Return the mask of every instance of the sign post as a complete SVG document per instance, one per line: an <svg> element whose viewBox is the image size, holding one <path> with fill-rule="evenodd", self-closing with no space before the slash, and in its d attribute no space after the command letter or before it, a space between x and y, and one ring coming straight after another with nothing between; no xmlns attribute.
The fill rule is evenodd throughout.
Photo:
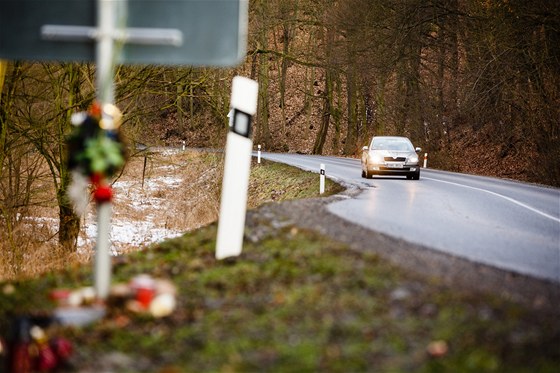
<svg viewBox="0 0 560 373"><path fill-rule="evenodd" d="M216 259L222 259L233 256L238 256L242 250L247 200L248 187L252 150L251 129L251 120L257 109L258 87L258 82L237 75L233 80L232 85L230 120L230 130L227 136L224 172L220 205L220 210L216 248Z"/></svg>
<svg viewBox="0 0 560 373"><path fill-rule="evenodd" d="M114 41L113 37L115 33L117 12L116 1L97 0L97 12L99 37L97 41L96 50L97 80L97 98L101 106L101 120L106 130L114 130L114 122L102 108L107 104L111 105L114 101L114 86L113 82L114 68ZM110 291L111 273L110 240L112 209L111 200L100 200L96 197L97 211L97 236L95 258L94 288L99 299L106 299Z"/></svg>

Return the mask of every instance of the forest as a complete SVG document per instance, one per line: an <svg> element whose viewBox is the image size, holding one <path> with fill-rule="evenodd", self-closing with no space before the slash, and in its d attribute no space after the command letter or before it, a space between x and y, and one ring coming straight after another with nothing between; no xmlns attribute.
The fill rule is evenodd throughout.
<svg viewBox="0 0 560 373"><path fill-rule="evenodd" d="M246 59L240 66L229 68L174 66L118 66L115 76L116 104L124 114L122 129L129 144L179 146L184 140L188 147L223 147L225 140L232 77L242 74L259 82L258 112L254 121L253 142L270 151L357 157L373 135L405 135L429 155L429 167L560 186L560 4L555 0L257 0L250 0ZM7 61L0 65L0 190L1 224L10 233L30 206L51 203L37 198L37 191L52 186L60 213L59 241L70 250L75 249L75 235L80 223L65 195L71 178L66 163L66 140L71 129L70 115L87 109L95 99L95 64L85 63Z"/></svg>

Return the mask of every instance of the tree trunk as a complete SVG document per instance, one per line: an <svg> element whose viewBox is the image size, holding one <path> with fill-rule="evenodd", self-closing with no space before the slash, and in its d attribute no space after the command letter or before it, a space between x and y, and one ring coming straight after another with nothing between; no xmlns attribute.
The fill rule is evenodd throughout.
<svg viewBox="0 0 560 373"><path fill-rule="evenodd" d="M67 193L71 180L70 171L67 166L67 148L65 139L70 125L69 121L71 112L67 111L65 114L60 116L58 147L59 151L59 158L58 169L60 180L57 187L57 199L59 207L59 242L61 246L66 253L71 253L76 251L77 245L77 239L80 227L80 218L76 214L68 197ZM81 97L81 90L79 74L79 66L70 63L66 68L66 73L68 76L68 84L70 87L67 107L72 108L83 101Z"/></svg>
<svg viewBox="0 0 560 373"><path fill-rule="evenodd" d="M332 85L332 89L330 94L331 98L331 115L332 123L334 126L334 132L332 135L332 153L339 153L341 149L340 148L341 126L343 107L343 101L346 99L343 96L343 85L340 76L337 74L335 74ZM336 106L335 103L335 96L336 98Z"/></svg>
<svg viewBox="0 0 560 373"><path fill-rule="evenodd" d="M257 132L256 141L264 146L265 149L271 149L272 144L269 126L269 68L268 53L263 52L258 54L259 57L258 70L259 91L258 96L258 109L256 121L257 125ZM259 3L260 15L259 19L260 23L260 27L258 39L259 49L265 51L268 47L268 35L266 26L267 20L263 17L268 16L268 6L266 0L261 0Z"/></svg>
<svg viewBox="0 0 560 373"><path fill-rule="evenodd" d="M454 125L454 123L459 114L458 99L458 88L460 76L459 67L459 36L460 32L459 15L458 16L459 9L458 0L451 0L450 3L452 13L449 20L449 30L448 34L449 38L449 47L451 55L449 64L450 76L450 88L449 97L446 102L445 114L442 118L448 145L451 141L451 131Z"/></svg>
<svg viewBox="0 0 560 373"><path fill-rule="evenodd" d="M177 85L177 91L176 106L178 126L178 129L182 136L183 136L186 129L184 117L183 104L183 95L185 86L180 82L178 82Z"/></svg>
<svg viewBox="0 0 560 373"><path fill-rule="evenodd" d="M348 67L346 75L347 89L347 108L348 120L347 131L344 149L344 155L352 155L356 152L357 134L357 124L356 101L356 74L352 63Z"/></svg>
<svg viewBox="0 0 560 373"><path fill-rule="evenodd" d="M280 88L280 107L284 110L285 102L286 81L288 66L288 59L286 58L289 53L289 46L291 37L290 26L285 24L283 26L283 33L282 37L283 43L283 54L281 67Z"/></svg>
<svg viewBox="0 0 560 373"><path fill-rule="evenodd" d="M323 105L321 119L321 125L314 144L313 150L313 154L322 154L323 149L326 139L330 122L332 102L332 74L328 68L325 75L325 91L323 97Z"/></svg>
<svg viewBox="0 0 560 373"><path fill-rule="evenodd" d="M322 154L324 145L327 137L330 121L332 111L333 83L334 68L333 59L334 29L331 27L326 27L325 32L325 41L324 45L325 51L325 80L323 96L323 105L321 115L321 124L315 140L312 152L314 154Z"/></svg>
<svg viewBox="0 0 560 373"><path fill-rule="evenodd" d="M77 248L77 240L80 229L80 217L75 212L66 194L66 189L60 188L57 192L57 196L59 207L59 242L64 252L69 254L75 252ZM64 182L65 186L67 186L68 182ZM63 183L61 183L62 188Z"/></svg>
<svg viewBox="0 0 560 373"><path fill-rule="evenodd" d="M6 90L7 94L3 95L1 90L0 93L0 176L2 172L2 166L4 157L6 156L5 151L6 138L8 129L7 128L7 120L13 104L13 97L15 92L16 86L15 82L18 80L21 75L22 70L21 67L21 62L15 62L12 70L10 78L8 81L8 85ZM7 70L7 65L5 67Z"/></svg>
<svg viewBox="0 0 560 373"><path fill-rule="evenodd" d="M259 79L258 108L257 118L258 128L258 135L256 140L264 145L265 149L270 149L271 143L271 137L269 127L269 97L268 93L269 81L269 76L268 55L264 53L260 55L259 72Z"/></svg>
<svg viewBox="0 0 560 373"><path fill-rule="evenodd" d="M371 95L369 78L363 78L361 87L363 94L363 108L362 117L365 124L361 134L360 134L359 138L362 142L360 146L369 142L371 136L372 136L374 127L375 119L375 102Z"/></svg>
<svg viewBox="0 0 560 373"><path fill-rule="evenodd" d="M293 20L297 18L297 11L298 6L297 1L284 1L280 3L280 15L282 19L282 23L281 27L282 31L282 41L283 45L282 50L282 58L280 72L280 101L279 106L281 110L282 135L285 135L286 131L286 123L287 123L285 102L286 88L286 81L288 73L289 61L288 57L290 50L291 41L295 38L295 28Z"/></svg>
<svg viewBox="0 0 560 373"><path fill-rule="evenodd" d="M410 57L405 63L406 68L404 72L405 76L403 78L404 82L404 101L401 119L402 126L399 135L406 135L415 138L418 136L419 129L422 125L422 117L420 107L420 77L421 57L422 45L419 43L415 43L410 46L412 52Z"/></svg>

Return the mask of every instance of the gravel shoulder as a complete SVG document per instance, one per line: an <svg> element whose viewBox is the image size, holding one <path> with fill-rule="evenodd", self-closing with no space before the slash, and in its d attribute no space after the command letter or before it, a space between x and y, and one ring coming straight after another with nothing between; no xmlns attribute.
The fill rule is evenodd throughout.
<svg viewBox="0 0 560 373"><path fill-rule="evenodd" d="M312 230L322 234L332 239L346 244L355 250L375 252L383 258L405 270L428 281L438 281L448 287L470 292L496 295L537 311L560 315L560 285L488 266L436 251L423 246L414 244L379 233L351 223L328 212L327 204L356 196L362 191L358 188L352 187L341 193L330 197L270 203L248 212L247 222L248 228L262 226L263 221L268 221L272 227L280 227L293 224L301 228Z"/></svg>

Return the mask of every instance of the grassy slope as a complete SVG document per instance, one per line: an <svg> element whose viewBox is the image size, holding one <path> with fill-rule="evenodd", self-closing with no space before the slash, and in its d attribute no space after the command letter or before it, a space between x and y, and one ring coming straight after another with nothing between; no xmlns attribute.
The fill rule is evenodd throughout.
<svg viewBox="0 0 560 373"><path fill-rule="evenodd" d="M170 279L179 287L178 308L170 317L158 320L113 309L106 319L88 328L59 331L71 337L77 350L73 360L78 371L104 370L129 372L186 371L286 371L290 372L321 371L454 371L555 371L559 364L560 327L556 319L537 316L530 311L497 298L482 298L444 288L435 283L413 278L371 254L358 253L318 235L292 226L277 228L264 223L260 227L248 227L244 254L235 260L215 261L214 256L216 229L214 224L118 260L114 268L114 280L125 282L139 272ZM52 287L89 285L91 277L90 268L75 268L68 271L17 284L15 294L0 294L0 319L4 330L11 314L50 309L45 296ZM266 163L253 169L251 185L253 197L262 201L286 198L316 196L317 174L304 174L285 166ZM433 341L445 341L449 349L443 357L435 358L426 352Z"/></svg>

